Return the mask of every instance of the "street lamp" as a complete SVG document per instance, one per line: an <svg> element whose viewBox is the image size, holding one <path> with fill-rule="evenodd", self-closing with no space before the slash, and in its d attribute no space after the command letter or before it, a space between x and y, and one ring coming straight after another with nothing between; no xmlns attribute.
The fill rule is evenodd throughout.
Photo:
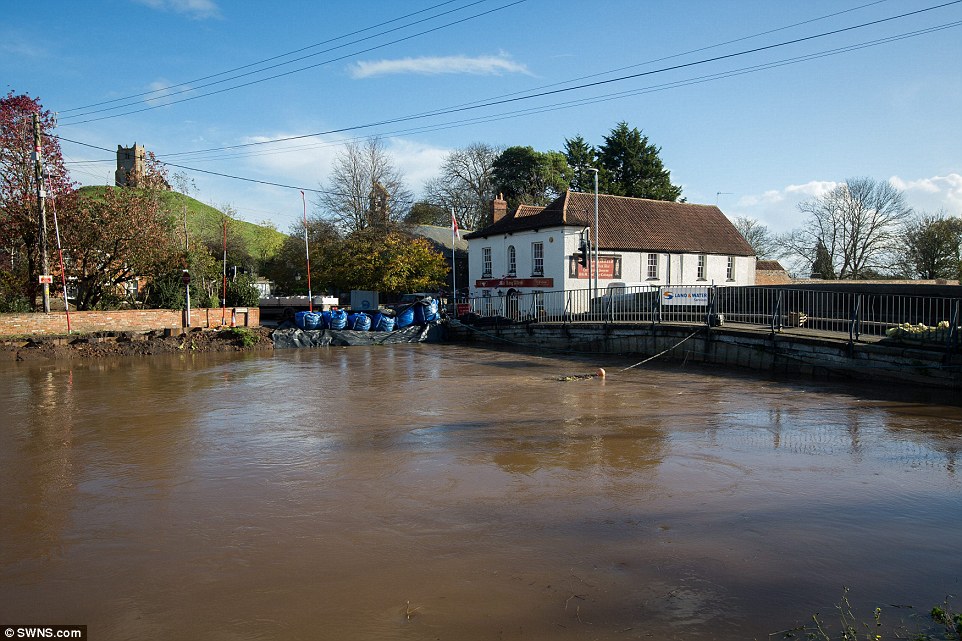
<svg viewBox="0 0 962 641"><path fill-rule="evenodd" d="M599 261L599 208L598 203L599 199L598 192L598 168L586 167L584 169L594 173L595 198L594 203L594 297L598 297L599 275L598 263Z"/></svg>

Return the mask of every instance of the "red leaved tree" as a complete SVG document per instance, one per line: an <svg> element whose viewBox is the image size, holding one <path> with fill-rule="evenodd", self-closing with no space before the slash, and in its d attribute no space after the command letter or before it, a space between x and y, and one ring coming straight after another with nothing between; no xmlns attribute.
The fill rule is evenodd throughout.
<svg viewBox="0 0 962 641"><path fill-rule="evenodd" d="M0 297L6 299L13 296L24 298L32 308L39 288L37 276L40 271L40 222L33 155L34 147L34 133L33 116L39 114L43 162L47 179L47 197L59 199L68 196L74 189L65 168L58 140L48 135L55 126L53 115L43 108L39 100L26 94L15 94L11 91L0 99ZM52 219L47 226L52 240Z"/></svg>

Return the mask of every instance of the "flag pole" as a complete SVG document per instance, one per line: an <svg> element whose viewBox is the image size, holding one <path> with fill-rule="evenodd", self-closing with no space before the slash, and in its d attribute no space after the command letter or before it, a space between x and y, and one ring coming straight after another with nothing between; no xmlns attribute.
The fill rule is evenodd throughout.
<svg viewBox="0 0 962 641"><path fill-rule="evenodd" d="M227 252L227 218L225 213L223 220L223 284L222 307L222 325L226 325L226 301L227 283L226 274Z"/></svg>
<svg viewBox="0 0 962 641"><path fill-rule="evenodd" d="M308 293L309 303L309 311L313 313L313 301L311 285L311 276L308 235L306 212L306 199L304 191L300 191L302 198L303 210L304 233L307 270Z"/></svg>
<svg viewBox="0 0 962 641"><path fill-rule="evenodd" d="M452 223L452 286L454 311L454 317L456 317L457 311L457 290L456 267L456 240L460 238L459 231L454 210L452 207L451 211Z"/></svg>
<svg viewBox="0 0 962 641"><path fill-rule="evenodd" d="M67 293L67 278L65 272L64 262L57 214L56 209L55 198L51 197L50 201L54 220L55 231L61 271L67 328L68 334L71 334L71 325L69 307L69 303Z"/></svg>

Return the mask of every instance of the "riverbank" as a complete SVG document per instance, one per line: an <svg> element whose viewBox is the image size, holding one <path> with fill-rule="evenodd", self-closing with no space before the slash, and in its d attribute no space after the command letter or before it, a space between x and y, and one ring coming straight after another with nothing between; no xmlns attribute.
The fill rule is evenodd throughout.
<svg viewBox="0 0 962 641"><path fill-rule="evenodd" d="M142 356L191 352L220 352L273 350L272 328L262 327L249 327L227 328L213 329L194 328L186 332L163 330L140 332L135 331L86 333L82 334L9 337L0 342L0 361L20 361L98 358L117 356Z"/></svg>

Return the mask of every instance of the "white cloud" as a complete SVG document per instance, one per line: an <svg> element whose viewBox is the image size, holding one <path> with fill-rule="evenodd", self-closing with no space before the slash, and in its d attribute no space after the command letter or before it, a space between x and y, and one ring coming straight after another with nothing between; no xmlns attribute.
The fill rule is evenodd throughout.
<svg viewBox="0 0 962 641"><path fill-rule="evenodd" d="M513 61L505 53L495 56L468 57L463 56L406 58L392 60L362 61L351 64L348 68L353 78L366 78L380 75L399 74L435 75L442 74L497 75L512 73L530 74L525 65Z"/></svg>
<svg viewBox="0 0 962 641"><path fill-rule="evenodd" d="M220 11L218 6L214 0L132 0L135 2L157 10L168 11L187 15L192 18L199 19L216 18L220 16Z"/></svg>
<svg viewBox="0 0 962 641"><path fill-rule="evenodd" d="M903 191L909 204L919 211L925 211L932 213L943 210L950 215L958 216L962 215L962 174L956 173L950 173L946 175L912 180L907 180L897 176L892 176L889 180L895 187Z"/></svg>

